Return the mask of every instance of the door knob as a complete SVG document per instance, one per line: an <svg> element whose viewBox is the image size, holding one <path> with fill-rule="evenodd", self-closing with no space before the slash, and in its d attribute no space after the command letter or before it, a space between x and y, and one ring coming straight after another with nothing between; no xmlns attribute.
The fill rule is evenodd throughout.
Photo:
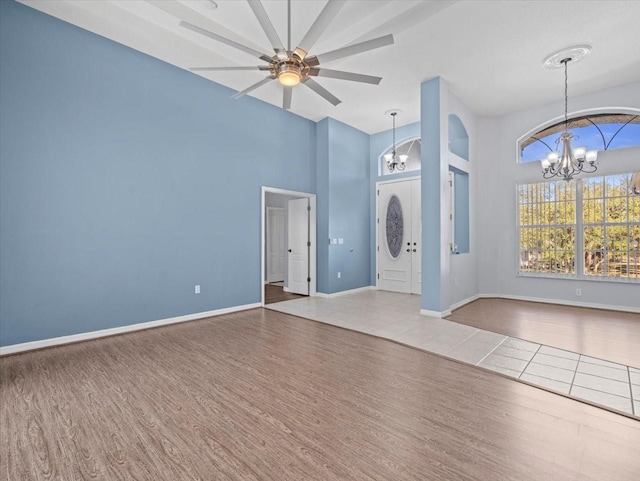
<svg viewBox="0 0 640 481"><path fill-rule="evenodd" d="M288 249L288 252L291 253L292 251L292 249Z"/></svg>
<svg viewBox="0 0 640 481"><path fill-rule="evenodd" d="M418 250L414 249L413 248L413 252L416 252Z"/></svg>
<svg viewBox="0 0 640 481"><path fill-rule="evenodd" d="M405 251L410 252L411 252L411 249L408 249Z"/></svg>
<svg viewBox="0 0 640 481"><path fill-rule="evenodd" d="M410 246L411 245L410 242L407 242L407 245Z"/></svg>

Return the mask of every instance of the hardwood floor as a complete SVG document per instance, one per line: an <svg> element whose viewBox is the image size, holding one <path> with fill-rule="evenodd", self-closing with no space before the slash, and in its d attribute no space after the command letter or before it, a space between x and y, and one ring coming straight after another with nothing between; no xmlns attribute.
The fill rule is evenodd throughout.
<svg viewBox="0 0 640 481"><path fill-rule="evenodd" d="M378 338L258 308L214 318L0 358L0 478L11 480L77 479L126 480L343 480L638 480L639 467L640 423L630 419L480 370Z"/></svg>
<svg viewBox="0 0 640 481"><path fill-rule="evenodd" d="M278 286L270 284L264 284L265 294L265 304L275 303L305 297L307 297L302 295L286 292L284 291L282 286Z"/></svg>
<svg viewBox="0 0 640 481"><path fill-rule="evenodd" d="M498 333L560 348L615 362L640 368L640 314L524 301L491 298L477 300L454 311L449 320Z"/></svg>

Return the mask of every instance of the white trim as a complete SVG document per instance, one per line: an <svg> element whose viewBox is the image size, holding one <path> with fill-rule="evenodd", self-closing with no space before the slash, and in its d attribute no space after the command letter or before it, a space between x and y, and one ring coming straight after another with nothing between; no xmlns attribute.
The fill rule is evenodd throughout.
<svg viewBox="0 0 640 481"><path fill-rule="evenodd" d="M317 286L317 242L315 241L317 237L317 211L316 194L295 191L265 186L261 186L260 220L261 225L260 244L261 248L260 255L261 268L260 277L261 283L265 278L265 247L266 241L265 237L266 227L266 192L301 198L308 198L311 209L310 214L310 239L311 243L310 254L310 269L309 276L311 280L309 288L309 296L315 295ZM261 289L261 307L265 307L265 298L264 289Z"/></svg>
<svg viewBox="0 0 640 481"><path fill-rule="evenodd" d="M634 313L640 313L640 308L629 306L621 306L574 301L555 299L539 298L514 295L490 294L478 294L475 298L496 298L509 299L533 302L562 305L588 308L609 310Z"/></svg>
<svg viewBox="0 0 640 481"><path fill-rule="evenodd" d="M209 311L191 314L164 319L139 323L111 328L64 336L0 347L0 356L4 356L21 352L66 344L89 340L152 328L196 320L241 311L262 307L259 302Z"/></svg>
<svg viewBox="0 0 640 481"><path fill-rule="evenodd" d="M450 305L449 310L449 311L453 311L480 298L482 296L478 295L475 295Z"/></svg>
<svg viewBox="0 0 640 481"><path fill-rule="evenodd" d="M420 315L429 316L427 317L444 318L449 316L452 314L450 309L441 312L439 311L435 311L423 309L420 310Z"/></svg>
<svg viewBox="0 0 640 481"><path fill-rule="evenodd" d="M325 293L317 292L313 295L316 297L325 298L333 298L365 291L371 290L375 290L377 288L374 286L363 286L365 287L356 288L329 294Z"/></svg>
<svg viewBox="0 0 640 481"><path fill-rule="evenodd" d="M403 177L387 180L381 181L377 181L376 183L376 187L383 184L387 184L401 182L410 180L421 179L421 175L419 173L418 175L414 175Z"/></svg>

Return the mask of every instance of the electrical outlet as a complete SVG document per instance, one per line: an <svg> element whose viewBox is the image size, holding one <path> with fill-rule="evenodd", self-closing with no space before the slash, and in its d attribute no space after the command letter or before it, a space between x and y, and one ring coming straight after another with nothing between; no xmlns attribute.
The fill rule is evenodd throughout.
<svg viewBox="0 0 640 481"><path fill-rule="evenodd" d="M582 292L581 289L576 289L576 296L582 296Z"/></svg>
<svg viewBox="0 0 640 481"><path fill-rule="evenodd" d="M195 285L195 286L194 290L195 294L200 294L200 285Z"/></svg>
<svg viewBox="0 0 640 481"><path fill-rule="evenodd" d="M341 272L338 272L337 274L337 278L340 279L341 277Z"/></svg>

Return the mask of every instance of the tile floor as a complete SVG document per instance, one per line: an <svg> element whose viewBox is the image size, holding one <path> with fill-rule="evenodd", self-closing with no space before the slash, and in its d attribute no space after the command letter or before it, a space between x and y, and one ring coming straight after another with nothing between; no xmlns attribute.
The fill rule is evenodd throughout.
<svg viewBox="0 0 640 481"><path fill-rule="evenodd" d="M479 329L445 320L420 315L420 296L370 290L331 298L309 297L267 305L266 308L393 340L463 362L491 370L569 396L640 418L640 369L619 364Z"/></svg>

